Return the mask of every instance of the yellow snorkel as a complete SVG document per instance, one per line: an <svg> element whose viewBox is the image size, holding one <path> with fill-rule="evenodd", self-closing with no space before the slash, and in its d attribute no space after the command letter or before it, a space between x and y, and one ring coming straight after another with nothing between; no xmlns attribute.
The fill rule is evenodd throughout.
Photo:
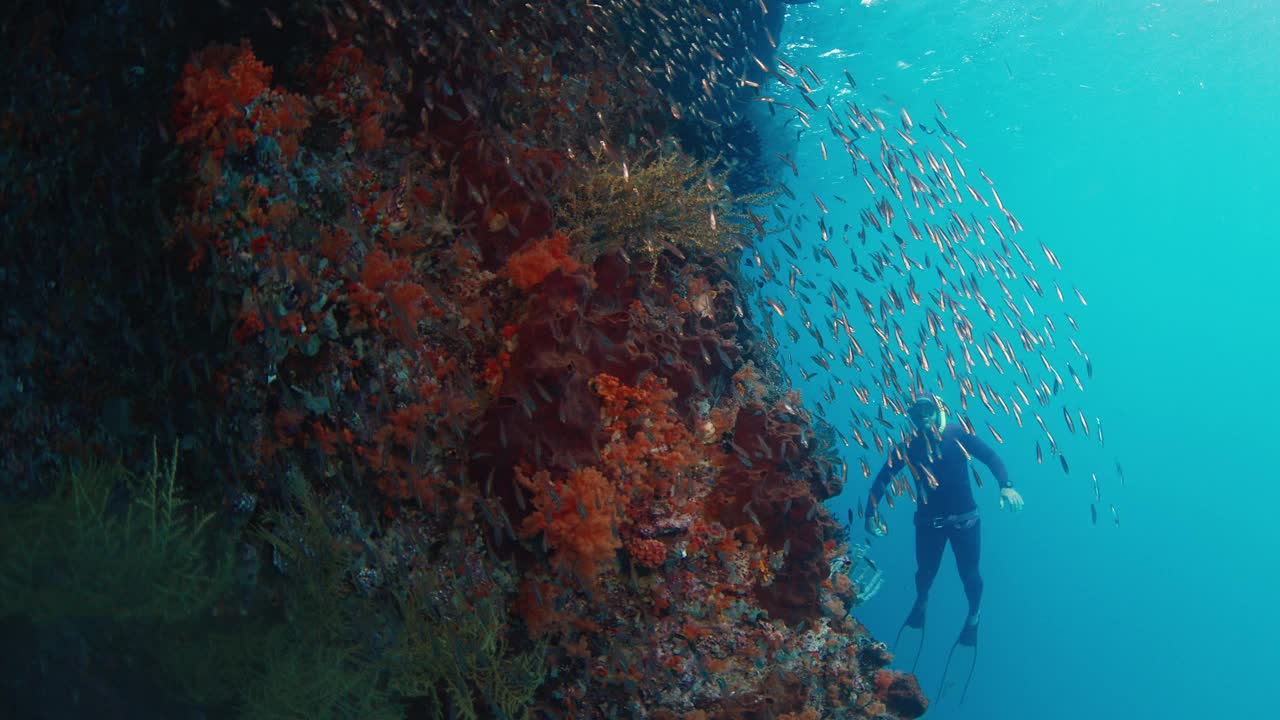
<svg viewBox="0 0 1280 720"><path fill-rule="evenodd" d="M946 428L948 416L945 404L938 396L931 394L916 396L908 410L908 415L919 430L934 429L940 434ZM930 428L931 424L937 427Z"/></svg>

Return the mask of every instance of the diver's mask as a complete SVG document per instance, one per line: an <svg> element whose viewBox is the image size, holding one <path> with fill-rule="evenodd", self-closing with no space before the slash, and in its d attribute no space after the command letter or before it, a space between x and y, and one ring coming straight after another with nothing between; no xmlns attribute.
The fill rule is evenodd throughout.
<svg viewBox="0 0 1280 720"><path fill-rule="evenodd" d="M945 404L935 395L923 395L916 398L908 409L908 415L918 430L922 431L929 430L940 434L946 426L947 420L947 414Z"/></svg>

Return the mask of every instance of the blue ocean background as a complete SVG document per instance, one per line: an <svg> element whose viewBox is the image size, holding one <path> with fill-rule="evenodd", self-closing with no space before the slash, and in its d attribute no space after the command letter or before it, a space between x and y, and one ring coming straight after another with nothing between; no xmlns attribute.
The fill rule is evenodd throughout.
<svg viewBox="0 0 1280 720"><path fill-rule="evenodd" d="M1105 447L1065 428L1057 405L1030 408L1022 429L1006 415L991 420L1005 440L997 448L1027 507L1018 515L999 509L993 481L977 492L983 516L982 570L986 580L978 664L963 706L956 685L927 718L1143 718L1270 717L1280 624L1273 602L1278 585L1277 227L1280 227L1280 2L820 2L790 7L778 57L823 78L815 97L878 109L891 137L901 108L932 128L939 103L968 149L955 148L974 180L980 167L1026 229L1016 237L1043 271L1039 240L1053 248L1063 272L1036 272L1048 292L1036 308L1054 312L1058 361L1072 359L1072 337L1093 360L1093 378L1063 391L1068 405L1105 425ZM800 235L817 245L814 193L828 206L827 225L859 225L857 211L871 206L860 178L851 175L841 144L813 112L812 128L777 129L777 149L796 158L798 174L780 173L796 195L791 210L810 216ZM891 643L914 598L914 546L909 501L887 512L888 537L873 542L872 555L885 574L885 588L855 613L874 635ZM949 548L930 599L928 635L917 669L922 688L932 698L967 608ZM795 386L819 402L833 375L844 379L824 419L847 434L849 416L866 410L848 389L855 377L841 362L824 374L809 358L818 350L801 328L801 341L789 344L779 322L774 329ZM846 491L830 505L839 517L865 501L870 482L856 469L864 458L873 472L884 462L874 447L841 449L851 467ZM876 290L848 269L848 255L833 237L840 271L810 258L808 246L796 262L808 277L833 277L877 300ZM1043 438L1029 411L1041 411L1072 466L1064 475L1055 457L1036 464L1033 444ZM1048 278L1060 281L1080 330L1074 333L1049 297ZM761 291L787 304L789 323L801 302L787 294L784 271ZM823 281L808 310L817 323L828 295ZM1096 472L1102 497L1096 526L1089 521ZM868 354L876 353L876 338L862 324L857 329ZM913 647L900 648L895 667L909 669ZM1087 308L1070 298L1073 284L1087 299ZM859 87L850 91L841 72L848 70Z"/></svg>

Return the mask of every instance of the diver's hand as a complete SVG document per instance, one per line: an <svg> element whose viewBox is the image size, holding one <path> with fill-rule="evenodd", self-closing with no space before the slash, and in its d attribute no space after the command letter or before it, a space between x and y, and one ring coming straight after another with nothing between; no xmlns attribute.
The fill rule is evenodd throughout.
<svg viewBox="0 0 1280 720"><path fill-rule="evenodd" d="M1000 489L1000 507L1003 508L1007 502L1012 513L1022 510L1024 506L1024 499L1013 487Z"/></svg>
<svg viewBox="0 0 1280 720"><path fill-rule="evenodd" d="M865 523L865 529L867 533L876 537L884 537L886 534L886 528L884 524L879 521L877 515L867 515Z"/></svg>

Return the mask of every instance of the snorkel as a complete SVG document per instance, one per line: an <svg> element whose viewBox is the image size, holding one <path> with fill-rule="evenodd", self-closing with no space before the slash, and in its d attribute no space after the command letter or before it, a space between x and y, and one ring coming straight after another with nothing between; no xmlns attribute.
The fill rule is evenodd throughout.
<svg viewBox="0 0 1280 720"><path fill-rule="evenodd" d="M945 404L935 395L930 394L917 397L912 403L908 411L909 416L918 429L922 431L931 429L940 434L946 428L948 416Z"/></svg>
<svg viewBox="0 0 1280 720"><path fill-rule="evenodd" d="M934 462L938 457L940 452L939 444L944 430L947 424L948 416L945 404L936 395L930 394L916 396L908 410L908 414L916 427L919 437L923 440L926 456L930 462Z"/></svg>

